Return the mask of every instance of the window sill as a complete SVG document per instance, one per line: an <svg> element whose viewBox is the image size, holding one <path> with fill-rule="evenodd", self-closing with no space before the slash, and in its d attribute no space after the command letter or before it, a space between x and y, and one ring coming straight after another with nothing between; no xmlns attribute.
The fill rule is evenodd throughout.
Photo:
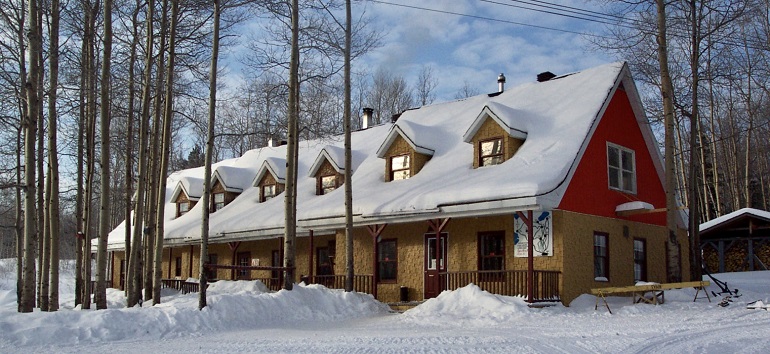
<svg viewBox="0 0 770 354"><path fill-rule="evenodd" d="M595 277L595 281L603 282L607 282L609 281L608 278L604 277Z"/></svg>

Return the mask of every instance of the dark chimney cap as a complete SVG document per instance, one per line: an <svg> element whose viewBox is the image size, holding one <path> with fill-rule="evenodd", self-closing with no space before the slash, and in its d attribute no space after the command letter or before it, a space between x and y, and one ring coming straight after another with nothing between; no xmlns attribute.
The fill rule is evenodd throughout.
<svg viewBox="0 0 770 354"><path fill-rule="evenodd" d="M369 114L369 115L373 114L373 108L366 107L362 109L364 114Z"/></svg>
<svg viewBox="0 0 770 354"><path fill-rule="evenodd" d="M537 75L537 81L539 82L543 82L548 81L557 76L548 70Z"/></svg>

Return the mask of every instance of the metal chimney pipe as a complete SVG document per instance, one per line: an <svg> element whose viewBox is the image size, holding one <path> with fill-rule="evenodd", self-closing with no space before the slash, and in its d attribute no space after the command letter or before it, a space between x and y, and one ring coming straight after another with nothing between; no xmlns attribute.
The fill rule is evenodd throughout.
<svg viewBox="0 0 770 354"><path fill-rule="evenodd" d="M361 125L361 129L367 129L373 125L373 109L371 108L366 107L364 108L363 109L363 115Z"/></svg>
<svg viewBox="0 0 770 354"><path fill-rule="evenodd" d="M503 91L504 93L504 86L506 79L503 73L501 73L498 77L497 81L498 83L498 92L502 93Z"/></svg>

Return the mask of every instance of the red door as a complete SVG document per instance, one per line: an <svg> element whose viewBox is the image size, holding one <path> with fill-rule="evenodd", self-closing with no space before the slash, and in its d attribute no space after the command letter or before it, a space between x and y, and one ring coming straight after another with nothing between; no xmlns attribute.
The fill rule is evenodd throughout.
<svg viewBox="0 0 770 354"><path fill-rule="evenodd" d="M444 288L440 281L439 272L446 272L446 254L447 246L446 241L447 237L447 233L441 233L439 239L440 245L437 253L436 234L428 234L425 236L424 277L424 299L436 297Z"/></svg>

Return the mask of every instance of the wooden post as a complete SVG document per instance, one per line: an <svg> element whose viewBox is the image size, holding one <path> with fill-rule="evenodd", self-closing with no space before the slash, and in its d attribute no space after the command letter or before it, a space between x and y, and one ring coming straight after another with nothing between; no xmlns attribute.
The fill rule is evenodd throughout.
<svg viewBox="0 0 770 354"><path fill-rule="evenodd" d="M528 259L527 266L527 277L526 281L527 285L527 302L532 303L534 295L534 265L533 242L534 238L533 221L533 210L528 210L526 216L522 211L517 211L518 216L524 221L527 227L527 255Z"/></svg>
<svg viewBox="0 0 770 354"><path fill-rule="evenodd" d="M378 254L378 244L377 239L381 234L387 225L388 224L380 224L376 225L370 225L366 227L373 241L373 253L372 264L373 278L372 294L376 300L377 297L378 271L377 266L378 262L377 258Z"/></svg>
<svg viewBox="0 0 770 354"><path fill-rule="evenodd" d="M171 273L173 257L172 258L173 253L172 252L173 248L171 247L169 247L169 255L168 270L168 274L167 278L171 279Z"/></svg>
<svg viewBox="0 0 770 354"><path fill-rule="evenodd" d="M314 232L313 230L309 230L309 259L308 263L309 269L308 267L309 280L307 280L311 283L313 283L314 271L313 263L314 257Z"/></svg>
<svg viewBox="0 0 770 354"><path fill-rule="evenodd" d="M190 245L189 261L189 265L188 270L189 276L187 277L191 278L193 277L193 273L192 269L193 265L193 261L194 245Z"/></svg>
<svg viewBox="0 0 770 354"><path fill-rule="evenodd" d="M235 266L237 264L236 257L237 253L236 253L238 248L240 244L240 242L228 242L228 245L231 251L231 265ZM230 276L231 280L235 280L236 279L235 274L235 269L234 266L231 270L231 274Z"/></svg>

